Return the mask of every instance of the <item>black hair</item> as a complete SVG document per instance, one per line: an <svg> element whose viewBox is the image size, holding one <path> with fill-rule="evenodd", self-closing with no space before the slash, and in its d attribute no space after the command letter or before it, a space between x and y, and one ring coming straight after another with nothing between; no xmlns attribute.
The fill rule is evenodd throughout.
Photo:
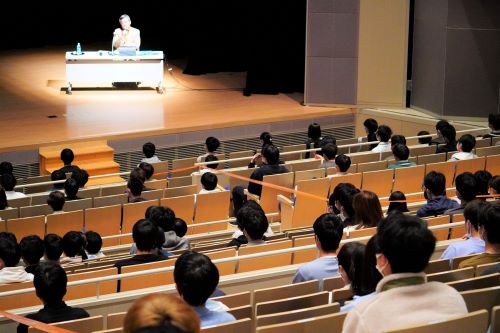
<svg viewBox="0 0 500 333"><path fill-rule="evenodd" d="M406 145L406 139L404 135L392 135L391 139L391 146L398 144Z"/></svg>
<svg viewBox="0 0 500 333"><path fill-rule="evenodd" d="M454 126L447 124L449 125L445 125L439 129L442 135L448 143L454 143L456 140L456 131Z"/></svg>
<svg viewBox="0 0 500 333"><path fill-rule="evenodd" d="M321 151L322 155L326 157L329 160L331 160L335 158L338 150L337 145L333 144L327 144L321 147Z"/></svg>
<svg viewBox="0 0 500 333"><path fill-rule="evenodd" d="M262 132L260 135L259 139L262 141L262 146L270 144L272 144L273 139L271 134L268 132Z"/></svg>
<svg viewBox="0 0 500 333"><path fill-rule="evenodd" d="M219 272L217 268L207 256L203 254L191 251L187 251L180 256L175 263L174 278L179 293L186 302L187 303L192 306L203 306L216 288L219 282Z"/></svg>
<svg viewBox="0 0 500 333"><path fill-rule="evenodd" d="M392 152L396 160L400 161L404 161L408 160L410 153L409 149L406 145L402 144L397 144L392 146Z"/></svg>
<svg viewBox="0 0 500 333"><path fill-rule="evenodd" d="M21 257L21 252L19 246L15 240L11 237L1 237L0 242L0 258L4 263L6 267L12 267L16 266L19 262Z"/></svg>
<svg viewBox="0 0 500 333"><path fill-rule="evenodd" d="M428 144L432 141L432 137L430 136L428 137L418 138L419 145L420 144ZM431 134L427 131L419 131L417 134L417 136L429 135Z"/></svg>
<svg viewBox="0 0 500 333"><path fill-rule="evenodd" d="M131 171L129 176L129 180L134 178L137 179L139 179L143 184L146 180L146 175L145 171L141 168L140 167L136 167Z"/></svg>
<svg viewBox="0 0 500 333"><path fill-rule="evenodd" d="M163 232L167 232L173 230L173 226L176 218L174 211L168 207L162 206L151 206L147 208L145 217L152 222L162 229Z"/></svg>
<svg viewBox="0 0 500 333"><path fill-rule="evenodd" d="M461 144L462 150L464 152L471 152L474 148L476 144L476 140L473 135L468 134L464 134L459 138L458 143Z"/></svg>
<svg viewBox="0 0 500 333"><path fill-rule="evenodd" d="M158 235L160 231L157 225L151 221L146 219L141 219L134 224L132 232L134 242L135 242L138 250L143 251L151 251L158 247Z"/></svg>
<svg viewBox="0 0 500 333"><path fill-rule="evenodd" d="M477 194L480 195L488 195L488 185L491 179L492 179L492 175L489 171L483 170L479 170L474 173L474 177L476 181L477 189Z"/></svg>
<svg viewBox="0 0 500 333"><path fill-rule="evenodd" d="M376 268L377 261L376 254L380 252L378 247L377 240L377 235L373 235L370 239L366 245L365 250L364 257L364 261L362 269L361 277L359 281L359 291L356 295L366 295L374 292L379 281L383 278L379 271Z"/></svg>
<svg viewBox="0 0 500 333"><path fill-rule="evenodd" d="M145 162L141 162L139 165L139 169L140 167L143 171L144 170L146 180L149 180L154 174L154 170L155 172L153 165L152 165L149 163Z"/></svg>
<svg viewBox="0 0 500 333"><path fill-rule="evenodd" d="M47 204L51 207L53 211L61 211L63 208L65 203L65 199L64 194L58 191L55 191L50 193L47 199Z"/></svg>
<svg viewBox="0 0 500 333"><path fill-rule="evenodd" d="M204 189L208 191L211 191L217 188L218 179L216 175L210 172L205 172L201 177L201 185L202 183Z"/></svg>
<svg viewBox="0 0 500 333"><path fill-rule="evenodd" d="M48 234L44 237L44 241L45 255L48 260L57 261L58 261L61 256L63 252L62 242L62 238L59 236L55 234Z"/></svg>
<svg viewBox="0 0 500 333"><path fill-rule="evenodd" d="M322 250L326 252L333 252L337 250L343 235L343 230L344 226L343 223L339 217L333 214L325 213L327 214L323 214L316 219L313 225L313 229L315 234L319 241Z"/></svg>
<svg viewBox="0 0 500 333"><path fill-rule="evenodd" d="M154 156L155 154L156 148L154 144L150 142L146 142L148 143L143 144L142 150L144 155L146 158L150 158Z"/></svg>
<svg viewBox="0 0 500 333"><path fill-rule="evenodd" d="M67 257L82 256L83 260L87 258L85 252L84 253L85 239L81 232L75 231L68 231L63 237L62 241L62 245L63 251Z"/></svg>
<svg viewBox="0 0 500 333"><path fill-rule="evenodd" d="M381 142L387 142L390 140L392 133L392 129L389 127L385 125L380 125L377 130L376 135L379 137Z"/></svg>
<svg viewBox="0 0 500 333"><path fill-rule="evenodd" d="M489 181L488 186L495 190L498 193L496 194L500 194L500 176L496 175L498 176L495 176Z"/></svg>
<svg viewBox="0 0 500 333"><path fill-rule="evenodd" d="M175 220L173 229L177 236L182 238L183 237L185 236L188 230L187 224L184 220L180 218L176 218Z"/></svg>
<svg viewBox="0 0 500 333"><path fill-rule="evenodd" d="M238 226L240 230L245 231L252 240L259 240L263 239L263 237L269 226L267 218L263 210L260 205L252 201L248 201L242 206L238 212L236 217Z"/></svg>
<svg viewBox="0 0 500 333"><path fill-rule="evenodd" d="M65 270L60 265L53 263L49 263L42 262L35 270L33 283L38 297L43 300L46 305L51 305L56 304L62 301L67 291L67 276Z"/></svg>
<svg viewBox="0 0 500 333"><path fill-rule="evenodd" d="M205 158L205 162L211 162L218 161L218 160L217 156L213 155L207 155ZM210 164L206 164L205 166L211 169L217 169L219 163L214 163Z"/></svg>
<svg viewBox="0 0 500 333"><path fill-rule="evenodd" d="M435 126L436 131L441 131L442 128L446 126L450 125L448 121L442 119L438 121Z"/></svg>
<svg viewBox="0 0 500 333"><path fill-rule="evenodd" d="M60 154L60 159L63 161L64 165L69 165L73 162L74 158L74 154L72 150L68 148L66 148L62 150Z"/></svg>
<svg viewBox="0 0 500 333"><path fill-rule="evenodd" d="M51 181L55 181L64 180L66 179L66 175L65 172L59 169L60 170L56 170L51 173ZM64 185L64 183L56 183L58 184L53 184L53 187L57 189L63 189Z"/></svg>
<svg viewBox="0 0 500 333"><path fill-rule="evenodd" d="M275 165L279 164L280 153L278 148L276 146L272 145L266 145L262 150L262 154L266 160L268 165Z"/></svg>
<svg viewBox="0 0 500 333"><path fill-rule="evenodd" d="M28 265L34 265L39 263L44 254L45 250L43 240L39 236L35 235L30 235L22 238L19 244L21 252L21 256Z"/></svg>
<svg viewBox="0 0 500 333"><path fill-rule="evenodd" d="M17 181L13 174L9 173L5 173L0 175L0 182L3 187L6 191L13 191L17 183Z"/></svg>
<svg viewBox="0 0 500 333"><path fill-rule="evenodd" d="M0 174L11 173L13 173L13 166L10 162L6 161L4 161L0 163Z"/></svg>
<svg viewBox="0 0 500 333"><path fill-rule="evenodd" d="M500 130L500 114L496 114L490 113L488 117L488 123L491 128L495 131L496 131Z"/></svg>
<svg viewBox="0 0 500 333"><path fill-rule="evenodd" d="M335 137L331 135L327 135L327 136L322 137L320 143L320 148L328 144L332 144L336 145L337 143L337 141Z"/></svg>
<svg viewBox="0 0 500 333"><path fill-rule="evenodd" d="M144 187L144 185L142 181L138 178L132 177L128 180L127 187L132 195L137 197L140 196Z"/></svg>
<svg viewBox="0 0 500 333"><path fill-rule="evenodd" d="M430 229L429 230L425 221L417 217L403 214L396 213L390 215L381 223L377 229L377 243L381 253L386 257L390 264L392 273L394 274L401 273L418 273L424 271L435 248L436 240Z"/></svg>
<svg viewBox="0 0 500 333"><path fill-rule="evenodd" d="M335 206L335 201L339 201L340 205L342 206L349 217L353 217L355 213L352 202L355 195L360 192L355 186L349 183L339 183L335 188L333 193L330 197L329 202L330 206Z"/></svg>
<svg viewBox="0 0 500 333"><path fill-rule="evenodd" d="M365 245L359 242L350 242L343 245L339 251L337 256L339 265L343 268L349 279L352 291L356 296L360 292L362 272L364 264Z"/></svg>
<svg viewBox="0 0 500 333"><path fill-rule="evenodd" d="M460 194L460 199L469 202L475 199L477 194L477 184L473 174L469 172L464 172L456 177L455 182L456 191Z"/></svg>
<svg viewBox="0 0 500 333"><path fill-rule="evenodd" d="M403 213L409 211L407 207L407 203L405 202L390 202L388 208L387 213L399 212ZM399 191L396 191L392 192L389 198L389 201L395 201L406 200L405 194Z"/></svg>
<svg viewBox="0 0 500 333"><path fill-rule="evenodd" d="M425 188L429 190L432 194L436 196L440 196L445 194L446 186L446 179L445 175L439 172L434 171L431 171L425 176L424 180L424 184Z"/></svg>
<svg viewBox="0 0 500 333"><path fill-rule="evenodd" d="M479 227L483 228L486 232L486 242L493 244L500 244L500 223L498 223L500 220L500 203L496 202L494 203L488 204L480 211L479 218Z"/></svg>
<svg viewBox="0 0 500 333"><path fill-rule="evenodd" d="M315 140L317 140L321 138L321 128L319 124L317 123L311 123L308 127L308 131L307 136L314 141Z"/></svg>
<svg viewBox="0 0 500 333"><path fill-rule="evenodd" d="M65 182L64 184L64 188L66 196L69 199L73 199L77 198L77 195L79 188L78 184L76 180L72 178L68 178Z"/></svg>
<svg viewBox="0 0 500 333"><path fill-rule="evenodd" d="M86 184L88 182L89 176L88 172L86 170L82 169L78 169L74 171L73 171L71 175L71 178L75 179L77 182L80 188L83 188Z"/></svg>
<svg viewBox="0 0 500 333"><path fill-rule="evenodd" d="M378 123L375 119L371 118L368 118L364 120L363 125L367 128L369 133L376 133L376 132L378 128Z"/></svg>
<svg viewBox="0 0 500 333"><path fill-rule="evenodd" d="M351 160L349 156L344 154L342 154L335 157L335 163L337 167L340 172L347 172L351 165Z"/></svg>
<svg viewBox="0 0 500 333"><path fill-rule="evenodd" d="M475 230L478 231L479 223L479 216L481 211L488 205L485 201L479 200L474 200L470 202L465 206L463 214L466 221L469 221Z"/></svg>
<svg viewBox="0 0 500 333"><path fill-rule="evenodd" d="M4 189L0 184L0 210L3 210L8 207L8 203L6 194Z"/></svg>
<svg viewBox="0 0 500 333"><path fill-rule="evenodd" d="M92 254L97 254L101 250L103 242L101 236L96 232L92 231L88 231L85 233L86 243L86 249L87 253Z"/></svg>
<svg viewBox="0 0 500 333"><path fill-rule="evenodd" d="M212 153L216 151L219 147L220 146L220 142L217 138L213 137L208 137L205 142L207 149L208 152Z"/></svg>

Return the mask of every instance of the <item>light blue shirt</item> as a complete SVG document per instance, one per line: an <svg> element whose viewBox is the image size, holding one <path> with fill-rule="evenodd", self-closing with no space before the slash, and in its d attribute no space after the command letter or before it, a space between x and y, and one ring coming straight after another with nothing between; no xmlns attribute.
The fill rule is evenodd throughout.
<svg viewBox="0 0 500 333"><path fill-rule="evenodd" d="M366 295L360 296L354 295L352 301L345 305L340 308L340 311L348 311L352 309L358 304L376 295L376 293L375 291L371 293Z"/></svg>
<svg viewBox="0 0 500 333"><path fill-rule="evenodd" d="M208 300L204 306L200 306L194 307L195 312L196 312L200 320L201 324L201 328L209 326L221 324L234 321L236 320L234 316L228 312L222 310L228 308L220 302L216 301Z"/></svg>
<svg viewBox="0 0 500 333"><path fill-rule="evenodd" d="M450 259L450 267L452 263L452 259L459 256L463 256L472 254L483 253L485 250L485 243L482 239L474 238L476 237L471 237L466 240L460 241L455 242L449 245L446 250L442 253L441 259Z"/></svg>
<svg viewBox="0 0 500 333"><path fill-rule="evenodd" d="M316 279L321 280L325 278L333 277L339 275L339 270L338 261L336 256L323 256L303 265L299 267L294 277L293 282L294 283L302 282Z"/></svg>

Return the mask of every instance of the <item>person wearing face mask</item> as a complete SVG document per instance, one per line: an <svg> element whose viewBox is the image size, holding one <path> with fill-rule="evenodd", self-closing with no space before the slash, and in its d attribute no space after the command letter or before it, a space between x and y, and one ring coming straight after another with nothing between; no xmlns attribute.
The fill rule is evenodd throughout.
<svg viewBox="0 0 500 333"><path fill-rule="evenodd" d="M377 226L377 240L378 252L376 256L376 267L383 277L376 286L376 294L369 299L362 302L348 312L343 327L343 333L379 333L407 326L411 326L446 320L451 317L468 313L467 307L463 298L457 290L443 283L434 281L428 282L424 271L435 248L436 240L425 221L417 217L396 213L390 215Z"/></svg>
<svg viewBox="0 0 500 333"><path fill-rule="evenodd" d="M468 203L464 210L465 226L467 233L465 240L452 243L448 247L442 254L441 259L450 259L450 269L452 265L453 258L472 254L483 253L485 249L485 242L481 238L478 231L479 213L487 204L481 200L475 200L469 203Z"/></svg>
<svg viewBox="0 0 500 333"><path fill-rule="evenodd" d="M446 197L446 179L444 174L435 171L431 171L425 176L423 184L424 196L427 200L427 203L417 211L416 215L420 217L435 216L439 215L450 209L454 209L460 207L459 203Z"/></svg>
<svg viewBox="0 0 500 333"><path fill-rule="evenodd" d="M353 199L356 194L360 192L355 186L349 183L339 183L335 188L332 194L329 199L329 212L338 215L344 223L344 230L345 232L355 228L355 223L354 218L355 212L353 206Z"/></svg>

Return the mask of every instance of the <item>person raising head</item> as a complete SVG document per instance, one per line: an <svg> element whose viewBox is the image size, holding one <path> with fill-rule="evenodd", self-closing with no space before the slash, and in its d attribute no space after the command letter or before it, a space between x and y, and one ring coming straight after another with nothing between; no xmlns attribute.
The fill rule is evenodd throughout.
<svg viewBox="0 0 500 333"><path fill-rule="evenodd" d="M132 27L131 24L131 19L128 14L124 14L119 17L120 28L115 29L114 33L113 42L113 48L128 47L135 47L136 50L139 50L141 42L140 34L140 30Z"/></svg>

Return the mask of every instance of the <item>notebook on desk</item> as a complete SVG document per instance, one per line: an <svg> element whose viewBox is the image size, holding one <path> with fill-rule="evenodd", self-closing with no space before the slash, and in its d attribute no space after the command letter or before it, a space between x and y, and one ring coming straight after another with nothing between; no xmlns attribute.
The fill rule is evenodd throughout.
<svg viewBox="0 0 500 333"><path fill-rule="evenodd" d="M122 46L124 47L120 47L117 49L119 57L120 56L136 56L136 48L132 46L133 47L127 46Z"/></svg>

